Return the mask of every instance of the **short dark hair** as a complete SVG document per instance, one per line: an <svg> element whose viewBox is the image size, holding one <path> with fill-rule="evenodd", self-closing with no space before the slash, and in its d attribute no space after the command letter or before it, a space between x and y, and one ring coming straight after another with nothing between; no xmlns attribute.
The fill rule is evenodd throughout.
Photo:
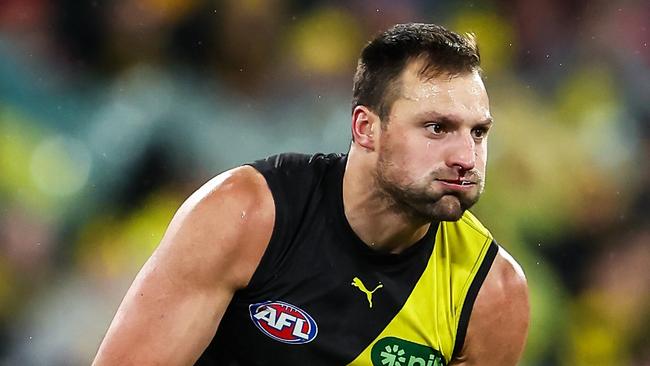
<svg viewBox="0 0 650 366"><path fill-rule="evenodd" d="M422 76L433 77L443 74L457 75L465 72L480 71L480 54L473 34L460 35L436 24L410 23L396 25L379 35L365 46L359 59L354 79L352 109L360 105L364 105L380 116L383 126L386 121L393 103L400 95L399 86L397 80L408 63L419 58L424 59L424 67L419 71Z"/></svg>

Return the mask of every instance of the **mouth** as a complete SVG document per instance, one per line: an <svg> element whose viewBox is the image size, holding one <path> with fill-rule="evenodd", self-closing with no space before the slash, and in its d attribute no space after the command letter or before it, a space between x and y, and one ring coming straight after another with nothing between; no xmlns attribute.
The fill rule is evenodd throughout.
<svg viewBox="0 0 650 366"><path fill-rule="evenodd" d="M470 180L464 179L436 179L436 181L441 183L444 186L452 189L463 190L471 188L475 186L476 186L476 182Z"/></svg>

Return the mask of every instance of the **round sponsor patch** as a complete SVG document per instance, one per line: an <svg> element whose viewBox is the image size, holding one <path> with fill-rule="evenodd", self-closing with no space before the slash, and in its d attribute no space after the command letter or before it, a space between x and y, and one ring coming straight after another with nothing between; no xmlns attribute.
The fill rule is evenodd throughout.
<svg viewBox="0 0 650 366"><path fill-rule="evenodd" d="M318 330L316 322L308 313L296 306L280 301L268 301L249 305L249 311L251 319L256 326L266 335L278 341L289 344L302 344L310 342L317 336Z"/></svg>

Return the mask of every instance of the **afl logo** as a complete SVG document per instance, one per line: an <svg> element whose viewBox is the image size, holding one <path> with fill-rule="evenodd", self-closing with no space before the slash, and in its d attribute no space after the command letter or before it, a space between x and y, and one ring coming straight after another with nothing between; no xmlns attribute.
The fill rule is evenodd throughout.
<svg viewBox="0 0 650 366"><path fill-rule="evenodd" d="M313 318L303 310L293 305L279 301L268 301L249 305L249 311L251 319L256 326L266 335L278 341L289 344L302 344L311 342L317 335L318 330L317 325Z"/></svg>

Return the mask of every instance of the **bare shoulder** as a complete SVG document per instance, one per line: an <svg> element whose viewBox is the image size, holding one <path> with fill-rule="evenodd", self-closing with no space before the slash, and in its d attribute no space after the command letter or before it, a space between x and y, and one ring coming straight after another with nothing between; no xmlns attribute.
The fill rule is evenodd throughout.
<svg viewBox="0 0 650 366"><path fill-rule="evenodd" d="M530 312L527 281L522 268L506 250L499 247L499 251L489 272L477 296L470 318L465 342L459 358L454 364L459 365L482 365L486 366L495 365L505 366L516 365L520 358L523 351L528 330Z"/></svg>
<svg viewBox="0 0 650 366"><path fill-rule="evenodd" d="M212 258L220 262L220 266L208 266L217 269L228 263L238 264L228 271L235 287L242 287L246 285L265 249L274 226L275 214L273 198L264 178L256 169L250 166L241 166L219 174L206 183L190 196L179 209L171 223L165 236L170 235L176 239L168 242L180 246L188 246L186 253L197 256L197 262L208 261ZM168 241L164 237L160 249L166 245ZM181 231L181 237L191 240L177 240Z"/></svg>
<svg viewBox="0 0 650 366"><path fill-rule="evenodd" d="M264 178L252 167L244 166L223 173L210 180L187 199L174 216L160 244L138 274L121 304L98 351L94 365L185 365L194 363L212 338L235 291L247 285L259 262L271 236L275 214L273 199Z"/></svg>
<svg viewBox="0 0 650 366"><path fill-rule="evenodd" d="M527 297L527 282L522 266L504 249L499 246L499 251L489 272L482 289L479 293L478 303L480 299L481 292L485 292L484 296L501 303L497 305L506 305L503 303L509 303L516 298L520 298Z"/></svg>
<svg viewBox="0 0 650 366"><path fill-rule="evenodd" d="M270 194L263 176L254 168L250 166L241 166L224 172L212 178L192 194L184 203L179 212L184 213L196 208L200 207L219 210L222 204L229 198L236 198L237 202L243 205L248 205L252 207L256 203L263 203L258 201L258 199Z"/></svg>

